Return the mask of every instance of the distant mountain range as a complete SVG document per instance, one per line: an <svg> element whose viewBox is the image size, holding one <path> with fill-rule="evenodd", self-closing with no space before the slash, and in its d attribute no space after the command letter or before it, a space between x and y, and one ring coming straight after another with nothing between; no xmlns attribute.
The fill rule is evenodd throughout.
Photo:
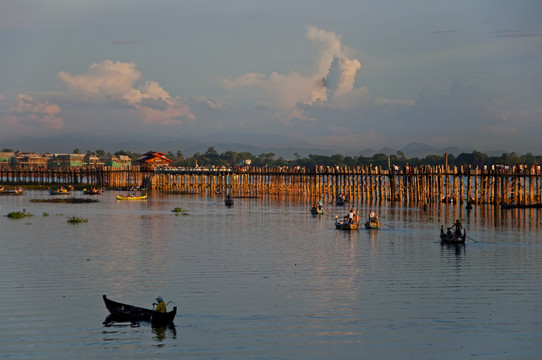
<svg viewBox="0 0 542 360"><path fill-rule="evenodd" d="M468 148L449 147L440 149L423 143L411 143L398 149L389 147L378 149L365 148L359 151L334 147L324 147L290 138L286 136L238 133L231 132L212 136L202 136L176 139L150 138L146 135L133 136L133 140L127 141L110 136L93 136L81 134L66 134L49 137L31 137L25 136L17 139L0 141L0 150L7 148L18 151L45 153L70 153L77 148L83 153L99 150L112 153L122 150L138 153L144 153L148 151L175 152L180 150L185 157L190 157L199 152L203 154L212 146L219 154L227 151L246 152L256 155L264 153L275 153L275 158L294 159L296 154L303 158L311 154L329 156L336 154L348 156L360 156L371 157L379 152L388 155L398 154L399 150L408 158L423 158L429 155L453 154L455 157L462 153L471 153L476 149ZM491 156L499 156L507 151L501 150L485 152L484 153Z"/></svg>

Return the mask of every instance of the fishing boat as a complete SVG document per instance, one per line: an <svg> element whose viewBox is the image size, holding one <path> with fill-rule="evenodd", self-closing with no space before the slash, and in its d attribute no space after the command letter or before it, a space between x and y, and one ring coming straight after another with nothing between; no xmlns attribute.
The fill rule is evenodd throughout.
<svg viewBox="0 0 542 360"><path fill-rule="evenodd" d="M163 324L163 325L172 323L176 315L177 307L175 306L172 311L165 313L157 312L153 310L116 302L107 298L104 294L103 299L106 307L112 316L114 316L117 321L130 321L134 322L141 321L147 321L156 324Z"/></svg>
<svg viewBox="0 0 542 360"><path fill-rule="evenodd" d="M50 189L49 191L50 195L67 195L71 194L71 191L68 190L63 187L62 187L58 189Z"/></svg>
<svg viewBox="0 0 542 360"><path fill-rule="evenodd" d="M324 214L324 210L323 203L321 200L316 204L313 204L310 210L311 214L314 215Z"/></svg>
<svg viewBox="0 0 542 360"><path fill-rule="evenodd" d="M347 218L349 217L339 218L337 215L335 218L335 225L336 229L341 230L358 230L359 228L359 218L358 216L354 216L351 221Z"/></svg>
<svg viewBox="0 0 542 360"><path fill-rule="evenodd" d="M463 235L457 235L449 229L445 232L444 229L443 225L441 225L440 234L440 238L441 244L464 244L466 239L466 231L467 230L463 229Z"/></svg>
<svg viewBox="0 0 542 360"><path fill-rule="evenodd" d="M133 195L124 196L120 195L116 195L117 200L143 200L147 199L147 194L140 196L136 196L132 194Z"/></svg>
<svg viewBox="0 0 542 360"><path fill-rule="evenodd" d="M378 229L382 226L381 225L376 216L375 216L371 218L365 223L365 228L368 229Z"/></svg>
<svg viewBox="0 0 542 360"><path fill-rule="evenodd" d="M102 193L102 191L103 190L94 188L88 189L84 188L86 189L83 189L83 193L87 195L97 195Z"/></svg>
<svg viewBox="0 0 542 360"><path fill-rule="evenodd" d="M12 190L4 190L2 187L2 190L0 192L0 196L6 196L15 195L15 196L19 195L23 195L24 192L22 188L20 186L19 188Z"/></svg>
<svg viewBox="0 0 542 360"><path fill-rule="evenodd" d="M324 214L324 208L321 206L315 207L317 206L313 206L310 211L312 215L315 215Z"/></svg>

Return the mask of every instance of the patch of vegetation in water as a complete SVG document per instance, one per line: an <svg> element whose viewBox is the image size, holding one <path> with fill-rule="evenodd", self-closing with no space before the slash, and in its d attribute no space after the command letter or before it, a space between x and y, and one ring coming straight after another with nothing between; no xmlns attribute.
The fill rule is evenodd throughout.
<svg viewBox="0 0 542 360"><path fill-rule="evenodd" d="M27 217L34 216L32 213L23 212L19 211L15 212L12 212L7 215L8 218L15 219L19 219Z"/></svg>
<svg viewBox="0 0 542 360"><path fill-rule="evenodd" d="M67 222L70 223L74 224L81 223L85 222L84 223L88 222L88 219L77 217L73 216L75 217L72 217L68 218Z"/></svg>
<svg viewBox="0 0 542 360"><path fill-rule="evenodd" d="M177 215L175 216L181 215L185 215L183 216L189 215L188 210L184 210L180 207L177 207L172 210L172 212L173 212Z"/></svg>
<svg viewBox="0 0 542 360"><path fill-rule="evenodd" d="M53 199L31 199L30 202L45 203L69 203L73 204L74 203L96 203L100 201L96 199L80 198L55 198Z"/></svg>

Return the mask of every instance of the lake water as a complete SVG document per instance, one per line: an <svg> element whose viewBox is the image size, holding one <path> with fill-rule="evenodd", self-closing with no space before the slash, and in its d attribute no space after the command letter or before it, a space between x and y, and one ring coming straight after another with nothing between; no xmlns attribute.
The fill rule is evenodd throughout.
<svg viewBox="0 0 542 360"><path fill-rule="evenodd" d="M177 359L181 358L228 359L540 359L542 352L542 210L501 210L492 206L476 207L469 212L455 205L424 209L387 204L355 204L363 215L376 209L384 226L379 230L339 231L334 228L334 214L343 215L347 209L326 205L326 215L310 216L308 200L275 198L237 199L234 207L226 208L221 197L151 193L147 201L116 201L113 190L97 196L99 203L83 204L34 203L28 200L52 198L46 191L30 191L22 196L0 196L0 359ZM125 323L103 324L108 313L101 298L104 293L113 300L151 308L155 297L160 295L180 308L173 327L153 328L149 323ZM449 224L461 217L470 237L464 247L441 246L438 242L440 224ZM35 216L18 220L9 219L4 215L24 209ZM87 223L69 224L66 219L73 216L89 219ZM188 211L188 215L177 215L171 211L178 206Z"/></svg>

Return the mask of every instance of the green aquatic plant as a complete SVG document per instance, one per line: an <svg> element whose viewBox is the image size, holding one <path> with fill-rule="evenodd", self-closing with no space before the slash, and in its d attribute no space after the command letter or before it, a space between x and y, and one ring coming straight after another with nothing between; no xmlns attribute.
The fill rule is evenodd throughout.
<svg viewBox="0 0 542 360"><path fill-rule="evenodd" d="M74 217L76 216L68 218L67 222L70 223L74 224L79 223L88 222L88 219L81 218L79 217Z"/></svg>
<svg viewBox="0 0 542 360"><path fill-rule="evenodd" d="M19 219L31 216L33 216L33 214L25 212L26 211L20 212L22 211L18 211L16 212L12 212L7 215L8 218L15 219Z"/></svg>
<svg viewBox="0 0 542 360"><path fill-rule="evenodd" d="M172 212L174 212L176 215L177 217L179 214L184 215L188 215L188 210L184 210L180 207L177 207L173 209Z"/></svg>
<svg viewBox="0 0 542 360"><path fill-rule="evenodd" d="M45 212L43 212L43 216L45 217L49 216L49 213Z"/></svg>

